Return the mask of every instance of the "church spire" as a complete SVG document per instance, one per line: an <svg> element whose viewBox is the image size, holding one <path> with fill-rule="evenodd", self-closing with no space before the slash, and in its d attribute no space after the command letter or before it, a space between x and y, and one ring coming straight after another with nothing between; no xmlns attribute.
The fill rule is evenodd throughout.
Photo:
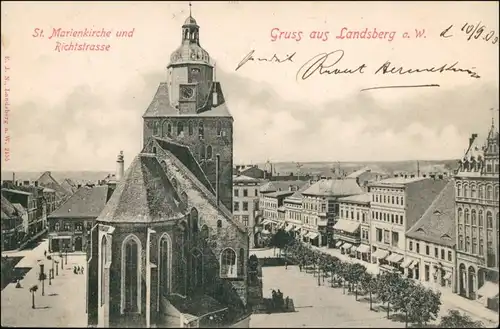
<svg viewBox="0 0 500 329"><path fill-rule="evenodd" d="M190 1L189 4L189 16L192 17L192 11L191 13L192 5Z"/></svg>

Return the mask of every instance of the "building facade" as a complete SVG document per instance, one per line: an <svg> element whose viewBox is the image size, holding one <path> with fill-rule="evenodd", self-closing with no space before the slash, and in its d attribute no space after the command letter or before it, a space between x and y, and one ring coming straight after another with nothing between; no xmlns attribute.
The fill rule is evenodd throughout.
<svg viewBox="0 0 500 329"><path fill-rule="evenodd" d="M349 254L359 259L370 262L370 204L371 198L369 193L355 195L338 199L340 211L338 219L334 226L334 236L337 241L334 247L340 248L342 253Z"/></svg>
<svg viewBox="0 0 500 329"><path fill-rule="evenodd" d="M17 210L19 209L2 195L1 198L1 249L2 251L15 249L18 248L24 234L23 219L23 214Z"/></svg>
<svg viewBox="0 0 500 329"><path fill-rule="evenodd" d="M233 177L233 213L235 220L241 222L248 230L250 242L250 246L254 247L259 244L255 218L259 207L259 194L260 180L250 177L241 175Z"/></svg>
<svg viewBox="0 0 500 329"><path fill-rule="evenodd" d="M408 178L394 177L371 183L368 187L371 198L371 239L372 248L371 252L372 262L379 264L382 270L403 272L402 264L406 247L406 231L412 227L425 212L446 185L447 181L420 177Z"/></svg>
<svg viewBox="0 0 500 329"><path fill-rule="evenodd" d="M469 147L464 157L459 163L459 168L455 176L456 186L457 250L457 280L458 284L457 293L462 296L470 299L477 300L487 307L498 310L498 280L499 256L499 134L493 123L485 141L478 138L477 134L473 134L469 141Z"/></svg>
<svg viewBox="0 0 500 329"><path fill-rule="evenodd" d="M302 200L303 196L300 190L295 192L290 196L284 199L285 219L285 226L284 230L289 233L293 237L298 239L302 239L300 233L303 227L304 223L302 217L302 210L303 212L302 204ZM307 183L301 190L307 189L309 186Z"/></svg>
<svg viewBox="0 0 500 329"><path fill-rule="evenodd" d="M302 237L313 245L318 246L325 246L334 243L335 236L333 233L333 228L336 222L339 218L339 198L364 193L354 179L321 179L302 192L303 197L302 202L303 215L302 213L303 227L301 233Z"/></svg>
<svg viewBox="0 0 500 329"><path fill-rule="evenodd" d="M134 159L99 216L91 234L91 247L88 254L87 305L90 325L113 327L133 326L138 327L248 327L252 305L248 304L249 296L247 269L249 242L247 228L234 220L232 211L233 203L232 159L233 149L233 120L225 103L220 83L214 80L214 69L208 54L200 45L199 26L191 14L182 25L182 44L170 57L167 81L161 83L151 104L144 115L144 149Z"/></svg>
<svg viewBox="0 0 500 329"><path fill-rule="evenodd" d="M413 279L438 287L453 291L456 289L455 275L456 268L455 263L456 257L455 253L456 239L455 216L455 187L453 181L449 181L447 185L436 198L418 221L410 228L406 234L406 251L403 264L401 266L406 276Z"/></svg>
<svg viewBox="0 0 500 329"><path fill-rule="evenodd" d="M84 186L79 189L56 210L48 216L49 228L48 232L49 246L49 252L53 253L70 252L85 252L89 246L90 240L90 232L95 223L96 219L102 211L112 192L107 185L90 187Z"/></svg>

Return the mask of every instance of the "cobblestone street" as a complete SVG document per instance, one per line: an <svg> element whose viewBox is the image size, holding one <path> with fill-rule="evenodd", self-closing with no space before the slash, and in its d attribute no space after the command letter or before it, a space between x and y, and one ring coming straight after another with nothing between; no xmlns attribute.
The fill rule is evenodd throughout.
<svg viewBox="0 0 500 329"><path fill-rule="evenodd" d="M47 249L47 239L33 250L19 252L26 256L15 267L32 267L21 282L22 288L16 288L14 283L9 284L1 293L1 326L56 327L86 327L87 321L85 310L85 274L73 274L73 266L85 266L85 256L76 256L68 255L67 265L61 271L61 265L59 264L58 274L49 285L48 279L44 283L44 296L42 296L42 286L38 279L39 267L37 263L39 259L44 260L43 252ZM35 294L35 309L32 308L31 294L28 289L37 283L39 289ZM48 270L52 267L51 261L45 259L45 271L48 276ZM8 256L14 256L18 254L12 253Z"/></svg>

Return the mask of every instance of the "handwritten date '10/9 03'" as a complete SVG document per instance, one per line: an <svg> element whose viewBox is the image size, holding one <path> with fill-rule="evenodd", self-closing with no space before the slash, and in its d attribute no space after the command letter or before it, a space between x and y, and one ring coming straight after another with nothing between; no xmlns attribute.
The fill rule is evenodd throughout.
<svg viewBox="0 0 500 329"><path fill-rule="evenodd" d="M491 42L493 44L498 44L499 37L495 35L495 31L491 30L487 33L485 33L486 27L479 22L476 25L472 24L466 23L461 27L460 31L464 32L468 36L467 40L470 41L472 38L477 39L481 38L483 40L487 42ZM453 36L452 31L453 25L451 25L441 33L441 37L448 38Z"/></svg>

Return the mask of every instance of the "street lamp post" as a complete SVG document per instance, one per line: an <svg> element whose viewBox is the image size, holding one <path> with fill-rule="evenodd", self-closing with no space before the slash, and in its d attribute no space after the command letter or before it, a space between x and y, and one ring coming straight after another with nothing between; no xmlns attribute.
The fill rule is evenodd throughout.
<svg viewBox="0 0 500 329"><path fill-rule="evenodd" d="M59 269L58 264L59 262L56 260L54 261L56 266L55 267L56 272L55 273L56 277L58 274L58 267Z"/></svg>
<svg viewBox="0 0 500 329"><path fill-rule="evenodd" d="M68 249L66 246L65 251L65 265L67 265L67 259L68 253L67 255L68 251Z"/></svg>
<svg viewBox="0 0 500 329"><path fill-rule="evenodd" d="M320 283L320 258L318 258L318 286L322 285Z"/></svg>
<svg viewBox="0 0 500 329"><path fill-rule="evenodd" d="M41 263L38 265L40 266L39 281L41 281L42 287L42 296L44 296L44 286L45 276L44 269L44 265L45 264Z"/></svg>
<svg viewBox="0 0 500 329"><path fill-rule="evenodd" d="M61 264L61 269L65 269L63 267L63 256L62 251L59 251L59 256Z"/></svg>
<svg viewBox="0 0 500 329"><path fill-rule="evenodd" d="M52 277L53 269L49 269L49 278L48 276L49 281L49 285L51 285L51 281Z"/></svg>

